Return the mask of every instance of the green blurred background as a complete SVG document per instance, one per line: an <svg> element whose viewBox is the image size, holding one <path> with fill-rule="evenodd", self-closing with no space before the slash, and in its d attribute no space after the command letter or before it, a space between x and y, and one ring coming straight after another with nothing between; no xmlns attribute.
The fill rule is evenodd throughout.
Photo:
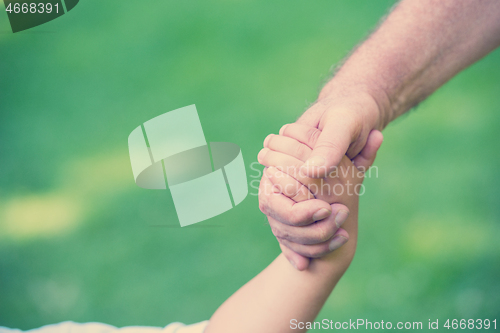
<svg viewBox="0 0 500 333"><path fill-rule="evenodd" d="M176 1L83 1L69 13L47 24L12 35L6 13L0 15L0 325L25 329L66 320L102 322L118 326L133 325L163 326L172 321L191 323L207 319L224 300L267 265L280 251L263 214L259 212L255 187L243 203L223 214L187 228L180 228L168 191L145 190L135 186L128 157L127 136L136 126L162 113L196 103L207 141L232 141L242 148L250 185L256 186L260 168L252 165L266 135L295 120L315 98L330 69L372 30L395 1L250 1L240 0ZM500 320L500 204L499 155L500 95L500 53L499 49L452 80L425 102L384 130L385 140L377 159L379 177L366 180L367 193L361 198L359 248L354 262L317 318L338 321L361 318L373 321L422 321L426 327L428 319L444 321L449 318L487 318Z"/></svg>

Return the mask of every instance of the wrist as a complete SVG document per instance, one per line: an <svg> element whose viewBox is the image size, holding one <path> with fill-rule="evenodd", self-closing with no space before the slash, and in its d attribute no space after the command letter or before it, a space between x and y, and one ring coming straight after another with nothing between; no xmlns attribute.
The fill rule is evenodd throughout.
<svg viewBox="0 0 500 333"><path fill-rule="evenodd" d="M346 272L352 261L354 257L356 251L357 243L357 235L356 231L352 230L349 234L349 239L346 243L336 250L320 258L315 258L311 260L310 267L309 269L323 272L325 274L329 275L329 279L330 279L336 276L339 278Z"/></svg>
<svg viewBox="0 0 500 333"><path fill-rule="evenodd" d="M347 243L337 250L323 257L319 258L312 259L307 271L313 274L315 274L327 283L332 284L332 288L342 277L345 273L349 267L353 259L354 255L354 249L349 249L348 252L346 248L351 241L350 239Z"/></svg>
<svg viewBox="0 0 500 333"><path fill-rule="evenodd" d="M381 131L394 119L389 97L385 90L374 83L369 84L362 81L351 80L341 71L322 88L318 97L318 101L327 100L336 100L344 103L353 105L360 113L365 124L369 126L368 130L376 129Z"/></svg>
<svg viewBox="0 0 500 333"><path fill-rule="evenodd" d="M339 70L335 75L322 89L318 97L318 101L325 98L334 98L351 99L355 100L362 105L365 112L365 116L376 119L372 122L376 125L369 130L375 129L382 130L393 120L400 114L396 109L397 107L392 98L394 94L389 91L389 87L384 84L382 80L384 74L368 65L359 64L360 61L353 63L350 58Z"/></svg>
<svg viewBox="0 0 500 333"><path fill-rule="evenodd" d="M312 266L316 265L317 268L323 271L332 273L338 275L338 279L343 275L350 265L355 255L357 246L358 232L358 216L357 211L358 209L357 202L350 206L351 208L351 212L346 221L342 224L342 228L348 233L348 241L339 248L328 254L320 258L313 259L311 262Z"/></svg>

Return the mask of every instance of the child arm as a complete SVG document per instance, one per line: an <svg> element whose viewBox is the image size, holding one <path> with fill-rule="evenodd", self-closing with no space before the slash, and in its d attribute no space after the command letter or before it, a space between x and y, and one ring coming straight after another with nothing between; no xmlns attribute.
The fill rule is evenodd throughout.
<svg viewBox="0 0 500 333"><path fill-rule="evenodd" d="M318 257L311 262L307 269L300 271L293 268L283 254L279 255L269 266L242 287L222 304L212 317L204 333L225 332L237 333L244 332L280 333L285 332L304 332L308 330L303 324L314 320L333 289L347 269L354 256L357 240L358 208L358 195L346 195L337 198L350 209L350 214L342 226L346 230L338 229L334 236L325 243L310 245L308 249L309 253L316 252ZM286 196L287 200L298 202L312 197L308 187L299 183L293 177L276 177L276 171L265 173L271 177L264 176L261 182L261 191L266 191L269 195ZM346 244L324 256L325 251L336 237L339 241L337 247L349 240ZM295 251L301 252L300 245L296 248L297 244L286 243L286 240L280 239L282 249L292 251L286 247L291 247ZM290 193L275 192L276 184L283 188L300 188L301 190ZM380 143L372 153L363 155L367 160L360 164L372 163ZM315 196L327 200L329 196L333 197L332 193L316 193ZM355 167L345 156L342 162L343 167ZM350 179L355 183L361 184L362 178ZM327 179L327 183L338 181L334 179Z"/></svg>
<svg viewBox="0 0 500 333"><path fill-rule="evenodd" d="M299 271L293 268L282 253L265 269L241 288L220 306L211 319L205 333L222 332L260 332L264 333L299 332L305 332L307 329L299 329L299 322L312 322L321 309L329 295L348 267L354 255L357 237L357 207L351 207L351 213L343 227L348 231L350 238L346 244L337 250L322 258L314 259L307 269L303 271Z"/></svg>

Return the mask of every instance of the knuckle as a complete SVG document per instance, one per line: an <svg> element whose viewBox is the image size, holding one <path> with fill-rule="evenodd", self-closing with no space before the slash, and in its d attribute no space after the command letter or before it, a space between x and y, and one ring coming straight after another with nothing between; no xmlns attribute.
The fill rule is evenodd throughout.
<svg viewBox="0 0 500 333"><path fill-rule="evenodd" d="M308 141L308 144L312 147L314 147L318 139L321 132L318 129L314 128L309 128L306 133L306 137Z"/></svg>
<svg viewBox="0 0 500 333"><path fill-rule="evenodd" d="M267 206L264 202L260 201L259 204L259 208L262 213L266 215L268 214L267 211Z"/></svg>
<svg viewBox="0 0 500 333"><path fill-rule="evenodd" d="M299 190L297 194L293 199L296 202L300 202L315 198L314 194L310 191L309 190L305 185L301 185Z"/></svg>
<svg viewBox="0 0 500 333"><path fill-rule="evenodd" d="M297 194L299 189L297 188L298 187L293 185L295 184L287 184L283 193L288 197L290 198L294 198Z"/></svg>
<svg viewBox="0 0 500 333"><path fill-rule="evenodd" d="M325 254L323 249L321 247L315 246L310 246L308 250L309 254L308 256L312 258L319 258L323 256Z"/></svg>
<svg viewBox="0 0 500 333"><path fill-rule="evenodd" d="M289 126L293 126L293 124L286 124L282 126L279 132L280 134L281 135L285 135L286 137L286 130Z"/></svg>
<svg viewBox="0 0 500 333"><path fill-rule="evenodd" d="M286 197L291 198L295 195L295 191L287 186L288 187L285 187L284 191L280 192L286 196Z"/></svg>
<svg viewBox="0 0 500 333"><path fill-rule="evenodd" d="M261 181L261 185L259 188L258 198L259 200L259 204L266 204L267 200L268 200L267 196L269 195L268 193L267 186L262 186L262 179Z"/></svg>
<svg viewBox="0 0 500 333"><path fill-rule="evenodd" d="M307 251L307 256L310 258L317 258L321 257L320 249L316 246L308 246Z"/></svg>
<svg viewBox="0 0 500 333"><path fill-rule="evenodd" d="M307 151L306 153L305 145L301 144L302 143L297 143L295 146L295 151L296 157L300 159L306 157Z"/></svg>
<svg viewBox="0 0 500 333"><path fill-rule="evenodd" d="M293 244L292 244L287 240L278 236L279 237L276 237L279 243L288 249L292 251L295 251L294 248Z"/></svg>
<svg viewBox="0 0 500 333"><path fill-rule="evenodd" d="M321 243L325 242L331 238L333 234L331 229L327 224L323 223L321 224L317 224L317 226L315 232L316 235L315 240L317 240L317 243Z"/></svg>
<svg viewBox="0 0 500 333"><path fill-rule="evenodd" d="M289 232L288 232L285 230L276 229L276 230L278 234L281 239L290 240L290 236Z"/></svg>
<svg viewBox="0 0 500 333"><path fill-rule="evenodd" d="M263 166L268 167L270 166L269 161L269 153L271 152L267 152L267 153L261 155L261 154L258 155L258 159L260 164L265 165Z"/></svg>
<svg viewBox="0 0 500 333"><path fill-rule="evenodd" d="M297 199L301 199L301 198L303 195L302 186L297 187L296 185L295 190L289 197L291 199L296 202L300 202L300 200L295 200Z"/></svg>
<svg viewBox="0 0 500 333"><path fill-rule="evenodd" d="M272 185L272 189L273 193L281 194L285 193L283 191L282 185L278 183L279 184L274 184Z"/></svg>
<svg viewBox="0 0 500 333"><path fill-rule="evenodd" d="M293 211L293 209L289 214L287 220L289 223L290 224L296 226L304 225L305 221L303 215L297 212L298 211Z"/></svg>
<svg viewBox="0 0 500 333"><path fill-rule="evenodd" d="M352 131L352 139L356 138L360 136L363 129L363 125L365 122L365 120L362 114L358 112L357 112L352 116L352 120L351 125L353 130Z"/></svg>
<svg viewBox="0 0 500 333"><path fill-rule="evenodd" d="M342 154L342 155L346 152L337 144L339 143L336 143L327 139L325 140L323 140L315 146L315 149L325 149L329 151L333 151L335 153Z"/></svg>
<svg viewBox="0 0 500 333"><path fill-rule="evenodd" d="M273 135L269 135L266 139L267 143L266 147L268 148L273 147L273 144L275 140L274 139L275 136Z"/></svg>
<svg viewBox="0 0 500 333"><path fill-rule="evenodd" d="M297 188L295 192L290 198L296 202L300 202L306 200L307 198L307 193L306 193L303 185L302 185L298 188Z"/></svg>

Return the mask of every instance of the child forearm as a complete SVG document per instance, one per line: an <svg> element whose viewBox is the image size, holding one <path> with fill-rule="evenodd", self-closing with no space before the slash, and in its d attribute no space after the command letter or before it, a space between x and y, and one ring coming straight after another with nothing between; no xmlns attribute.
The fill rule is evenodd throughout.
<svg viewBox="0 0 500 333"><path fill-rule="evenodd" d="M304 271L298 271L292 267L282 253L264 270L241 288L220 306L211 319L205 333L224 332L238 333L243 332L261 333L302 332L306 330L292 329L291 321L295 319L299 322L313 321L333 289L350 264L355 252L357 236L357 214L353 213L343 226L349 233L350 239L344 246L324 258L314 259L308 269Z"/></svg>

